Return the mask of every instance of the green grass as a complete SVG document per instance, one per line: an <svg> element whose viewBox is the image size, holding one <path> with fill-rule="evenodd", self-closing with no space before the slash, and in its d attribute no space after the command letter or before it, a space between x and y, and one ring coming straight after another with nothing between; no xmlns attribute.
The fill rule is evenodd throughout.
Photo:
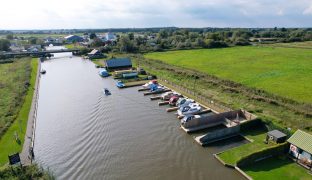
<svg viewBox="0 0 312 180"><path fill-rule="evenodd" d="M22 149L24 141L24 137L26 132L27 123L28 119L28 115L31 107L32 100L34 92L34 88L35 84L38 65L38 60L36 59L32 59L31 62L31 68L30 85L26 93L24 94L20 94L18 95L23 96L21 99L23 103L22 104L21 106L17 107L19 111L17 111L16 118L12 125L9 128L1 138L0 141L0 166L4 165L8 160L8 155L13 153L20 152ZM22 142L18 143L16 142L14 136L15 132L17 132L20 140ZM10 73L12 74L6 74L9 76L14 76L14 74L19 73L14 71ZM16 83L20 80L17 77L16 81L10 82L12 83ZM8 94L8 96L12 96L15 94ZM12 99L8 99L7 101L14 100ZM22 66L21 66L20 68L26 68Z"/></svg>
<svg viewBox="0 0 312 180"><path fill-rule="evenodd" d="M273 179L294 180L308 180L312 179L312 175L307 172L309 171L305 169L286 157L273 157L256 163L255 164L248 167L243 168L241 169L255 180L263 180L268 179L273 180Z"/></svg>
<svg viewBox="0 0 312 180"><path fill-rule="evenodd" d="M181 67L188 68L216 76L223 79L227 79L252 87L264 90L268 92L300 102L311 103L312 101L312 83L307 83L312 81L312 51L308 49L292 48L270 47L261 46L255 47L249 46L247 47L238 47L218 49L210 49L188 50L151 53L145 54L146 58L161 60L169 64L176 65Z"/></svg>
<svg viewBox="0 0 312 180"><path fill-rule="evenodd" d="M85 48L83 46L76 44L68 44L64 45L66 47L64 48L71 49L80 49Z"/></svg>
<svg viewBox="0 0 312 180"><path fill-rule="evenodd" d="M308 49L312 49L312 41L306 41L305 42L301 42L285 43L281 43L269 44L266 46L282 47L298 48Z"/></svg>
<svg viewBox="0 0 312 180"><path fill-rule="evenodd" d="M263 142L265 139L266 135L266 131L263 129L252 129L241 133L244 135L244 136L253 141L253 142L248 143L231 149L225 151L218 155L225 163L232 165L236 165L236 162L242 157L248 155L252 153L271 146L274 144L266 144Z"/></svg>

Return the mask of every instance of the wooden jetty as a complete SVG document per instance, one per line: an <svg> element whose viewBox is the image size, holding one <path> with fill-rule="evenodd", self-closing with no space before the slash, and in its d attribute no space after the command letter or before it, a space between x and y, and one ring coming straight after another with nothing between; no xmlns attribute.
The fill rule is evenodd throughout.
<svg viewBox="0 0 312 180"><path fill-rule="evenodd" d="M164 89L166 90L152 92L146 92L145 91L144 96L148 95L157 94L161 94L162 93L172 91L169 89Z"/></svg>
<svg viewBox="0 0 312 180"><path fill-rule="evenodd" d="M161 96L157 96L153 97L150 97L150 100L156 100L161 99Z"/></svg>
<svg viewBox="0 0 312 180"><path fill-rule="evenodd" d="M164 105L168 105L169 103L169 101L162 101L164 102L159 102L158 105L160 106Z"/></svg>
<svg viewBox="0 0 312 180"><path fill-rule="evenodd" d="M138 89L138 91L147 91L151 89L148 88L140 88L142 89Z"/></svg>
<svg viewBox="0 0 312 180"><path fill-rule="evenodd" d="M179 109L179 107L174 107L170 108L166 108L168 109L165 111L170 112L175 111Z"/></svg>

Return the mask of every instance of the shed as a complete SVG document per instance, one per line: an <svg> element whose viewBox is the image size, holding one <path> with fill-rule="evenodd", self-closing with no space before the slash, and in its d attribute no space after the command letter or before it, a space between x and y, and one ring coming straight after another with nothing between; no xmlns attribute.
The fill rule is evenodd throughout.
<svg viewBox="0 0 312 180"><path fill-rule="evenodd" d="M285 141L287 137L287 135L278 130L271 130L273 131L269 131L267 134L266 140L268 141L269 140L273 141L277 143L281 143L285 142Z"/></svg>
<svg viewBox="0 0 312 180"><path fill-rule="evenodd" d="M297 130L287 141L290 143L290 147L289 152L292 156L301 161L299 161L299 162L307 166L312 167L312 135L301 130Z"/></svg>
<svg viewBox="0 0 312 180"><path fill-rule="evenodd" d="M106 67L109 70L123 69L132 68L132 63L130 59L131 58L112 58L114 59L110 59L105 61Z"/></svg>

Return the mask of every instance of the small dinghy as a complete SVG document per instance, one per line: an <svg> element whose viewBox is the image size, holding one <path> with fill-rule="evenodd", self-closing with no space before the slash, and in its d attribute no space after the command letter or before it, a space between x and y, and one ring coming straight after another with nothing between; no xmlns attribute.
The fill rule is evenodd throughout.
<svg viewBox="0 0 312 180"><path fill-rule="evenodd" d="M111 93L107 88L103 88L105 89L103 90L105 95L108 95L106 96L111 95Z"/></svg>
<svg viewBox="0 0 312 180"><path fill-rule="evenodd" d="M121 81L119 80L116 82L116 86L119 88L121 88L125 87L125 84Z"/></svg>

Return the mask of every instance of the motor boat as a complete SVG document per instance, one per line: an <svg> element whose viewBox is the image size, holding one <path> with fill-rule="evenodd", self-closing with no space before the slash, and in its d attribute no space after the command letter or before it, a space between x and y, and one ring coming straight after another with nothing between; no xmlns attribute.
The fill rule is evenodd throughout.
<svg viewBox="0 0 312 180"><path fill-rule="evenodd" d="M154 85L151 85L150 91L153 92L159 92L164 90L166 89L162 86L158 86L160 85L152 84Z"/></svg>
<svg viewBox="0 0 312 180"><path fill-rule="evenodd" d="M193 122L196 118L196 120L201 118L201 116L199 115L188 115L184 116L181 120L181 125L184 125L182 126L186 125L187 127L188 123L190 123L192 120Z"/></svg>
<svg viewBox="0 0 312 180"><path fill-rule="evenodd" d="M182 116L194 114L200 112L201 108L201 106L197 103L192 103L188 105L183 107L180 107L178 111L177 111L179 116Z"/></svg>
<svg viewBox="0 0 312 180"><path fill-rule="evenodd" d="M111 93L107 88L103 88L105 89L103 90L105 95L111 95Z"/></svg>
<svg viewBox="0 0 312 180"><path fill-rule="evenodd" d="M179 98L176 104L176 106L180 108L186 106L187 106L192 103L196 103L195 102L193 99L183 98Z"/></svg>
<svg viewBox="0 0 312 180"><path fill-rule="evenodd" d="M152 87L150 86L154 84L157 85L158 84L157 80L153 80L143 85L143 88L148 88L148 89Z"/></svg>
<svg viewBox="0 0 312 180"><path fill-rule="evenodd" d="M177 102L181 97L182 96L173 95L175 96L171 96L169 100L169 104L173 106L176 106Z"/></svg>
<svg viewBox="0 0 312 180"><path fill-rule="evenodd" d="M43 69L39 72L42 74L46 74L46 70Z"/></svg>
<svg viewBox="0 0 312 180"><path fill-rule="evenodd" d="M104 69L103 69L99 71L99 75L103 77L108 77L109 75L109 73Z"/></svg>
<svg viewBox="0 0 312 180"><path fill-rule="evenodd" d="M119 80L116 82L116 86L119 88L121 88L125 87L125 84L121 81Z"/></svg>
<svg viewBox="0 0 312 180"><path fill-rule="evenodd" d="M182 95L176 92L165 92L167 93L162 94L161 99L165 100L166 101L170 100L171 97L176 96L180 96Z"/></svg>

